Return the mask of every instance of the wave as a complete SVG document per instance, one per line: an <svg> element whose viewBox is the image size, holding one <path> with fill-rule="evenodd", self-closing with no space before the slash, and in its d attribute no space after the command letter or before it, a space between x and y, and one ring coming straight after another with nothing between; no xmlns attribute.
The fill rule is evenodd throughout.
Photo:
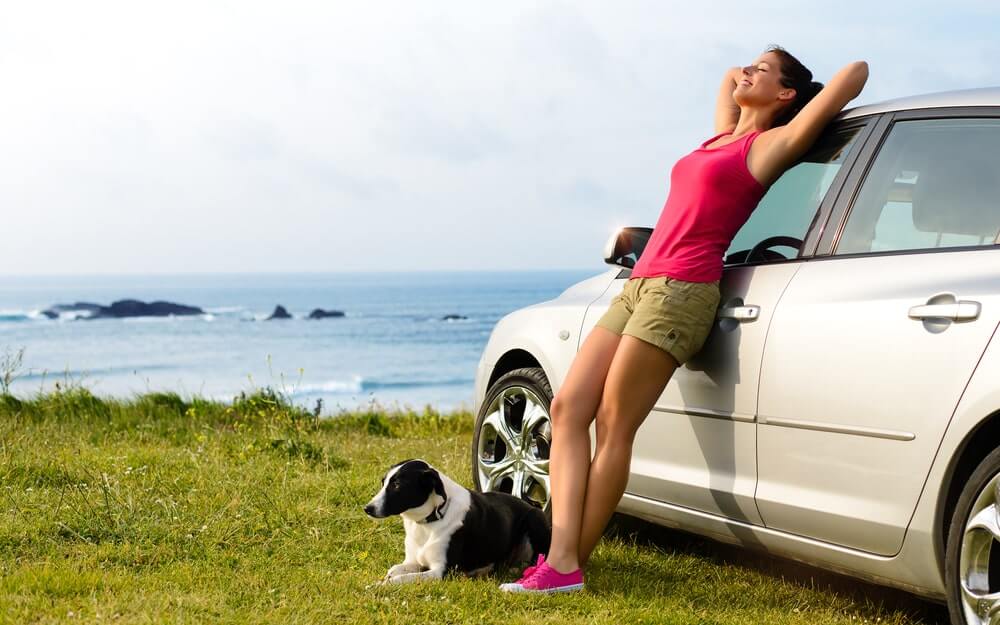
<svg viewBox="0 0 1000 625"><path fill-rule="evenodd" d="M0 323L5 322L63 322L89 318L92 313L86 310L78 310L62 311L55 317L50 317L44 314L42 309L33 309L29 310L17 309L8 309L6 310L0 310Z"/></svg>
<svg viewBox="0 0 1000 625"><path fill-rule="evenodd" d="M111 317L103 318L101 320L121 321L127 323L171 323L197 321L213 322L217 317L209 312L204 314L186 315L144 316L115 318Z"/></svg>
<svg viewBox="0 0 1000 625"><path fill-rule="evenodd" d="M64 311L59 313L57 317L53 318L48 317L39 310L33 311L7 311L0 311L0 323L50 322L57 323L89 319L91 315L88 311ZM103 317L97 321L119 321L127 323L171 323L183 321L197 321L214 322L219 316L232 317L232 314L216 313L206 311L204 314L194 315L141 316L116 318L112 317Z"/></svg>
<svg viewBox="0 0 1000 625"><path fill-rule="evenodd" d="M49 380L56 381L68 378L73 379L91 378L97 376L104 376L124 374L138 374L143 372L170 369L175 367L163 364L150 364L146 365L98 367L86 369L74 369L44 370L32 368L27 372L16 377L18 381L38 380Z"/></svg>
<svg viewBox="0 0 1000 625"><path fill-rule="evenodd" d="M56 323L90 319L92 312L84 310L61 311L55 318L46 316L41 309L27 310L0 310L0 323L47 322ZM216 317L224 313L218 313L211 311L207 311L203 314L194 315L141 316L116 318L112 317L104 317L99 320L116 320L133 323L156 322L172 322L186 320L214 321Z"/></svg>
<svg viewBox="0 0 1000 625"><path fill-rule="evenodd" d="M210 322L225 319L238 319L242 321L265 321L273 311L255 311L244 306L217 306L203 309L205 314L193 315L142 316L120 318L106 317L101 320L115 320L133 323L159 323L189 320L198 320ZM344 311L344 317L371 321L382 319L396 321L407 320L419 322L451 324L473 324L485 322L495 322L496 318L465 315L461 318L444 318L446 315L436 315L389 312L360 312ZM45 322L64 322L89 319L91 312L83 310L63 311L55 318L51 319L43 314L42 309L0 309L0 323ZM292 320L299 321L308 320L308 312L291 312Z"/></svg>
<svg viewBox="0 0 1000 625"><path fill-rule="evenodd" d="M37 322L53 322L72 321L78 319L90 317L90 312L86 311L67 311L61 312L56 318L51 318L42 313L42 309L35 309L33 310L0 310L0 323Z"/></svg>
<svg viewBox="0 0 1000 625"><path fill-rule="evenodd" d="M292 387L288 393L294 397L321 394L354 394L381 389L398 389L441 386L455 386L475 383L472 378L457 378L437 380L417 380L383 381L372 379L366 379L359 375L355 375L347 379L337 379L317 384L306 384Z"/></svg>
<svg viewBox="0 0 1000 625"><path fill-rule="evenodd" d="M43 315L41 310L37 309L33 310L8 309L6 310L0 310L0 322L19 322L41 320L48 319Z"/></svg>
<svg viewBox="0 0 1000 625"><path fill-rule="evenodd" d="M202 308L206 313L218 315L237 314L241 314L247 310L244 306L222 306L220 307Z"/></svg>

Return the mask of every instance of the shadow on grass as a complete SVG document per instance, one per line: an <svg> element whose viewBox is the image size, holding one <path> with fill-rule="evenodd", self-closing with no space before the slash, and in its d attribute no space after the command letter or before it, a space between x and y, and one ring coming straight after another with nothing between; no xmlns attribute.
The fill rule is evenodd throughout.
<svg viewBox="0 0 1000 625"><path fill-rule="evenodd" d="M666 553L694 557L722 567L737 567L771 578L777 583L782 582L812 591L830 594L864 608L903 614L913 621L930 625L946 625L950 622L946 606L897 589L877 585L791 560L750 549L719 542L645 521L616 512L605 533L605 537L615 538L625 543L655 548ZM636 571L636 578L653 579L665 575L676 579L668 579L666 583L682 581L683 574L660 569L657 565L644 562L607 563L612 569L621 566L650 568L648 571ZM641 594L643 590L637 587L634 592ZM591 563L600 566L598 562Z"/></svg>

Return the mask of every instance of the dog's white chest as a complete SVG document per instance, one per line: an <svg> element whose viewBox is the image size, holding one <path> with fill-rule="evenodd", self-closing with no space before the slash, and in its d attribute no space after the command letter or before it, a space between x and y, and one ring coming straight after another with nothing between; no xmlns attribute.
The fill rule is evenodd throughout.
<svg viewBox="0 0 1000 625"><path fill-rule="evenodd" d="M444 552L447 548L446 542L440 534L434 531L425 524L404 520L404 526L406 534L405 540L407 552L411 554L418 563L425 567L430 567L433 563L438 561L444 556Z"/></svg>

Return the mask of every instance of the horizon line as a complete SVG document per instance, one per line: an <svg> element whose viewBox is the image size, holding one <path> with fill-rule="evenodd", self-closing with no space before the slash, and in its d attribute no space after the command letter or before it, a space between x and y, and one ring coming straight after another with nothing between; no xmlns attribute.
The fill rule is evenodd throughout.
<svg viewBox="0 0 1000 625"><path fill-rule="evenodd" d="M397 274L450 273L483 273L522 272L527 273L585 271L598 271L602 269L601 264L593 267L557 267L535 268L498 268L476 269L386 269L364 270L277 270L255 271L201 271L179 272L151 272L145 273L135 272L117 273L113 272L91 273L48 273L0 274L0 281L12 278L82 278L105 277L179 277L289 275ZM602 268L610 268L609 264Z"/></svg>

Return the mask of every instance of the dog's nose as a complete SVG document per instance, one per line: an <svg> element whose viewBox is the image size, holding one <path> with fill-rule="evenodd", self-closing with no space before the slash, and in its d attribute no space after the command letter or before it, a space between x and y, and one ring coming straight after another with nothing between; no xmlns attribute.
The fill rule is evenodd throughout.
<svg viewBox="0 0 1000 625"><path fill-rule="evenodd" d="M365 506L364 507L364 511L370 516L374 517L375 515L375 508L373 504L370 503Z"/></svg>

